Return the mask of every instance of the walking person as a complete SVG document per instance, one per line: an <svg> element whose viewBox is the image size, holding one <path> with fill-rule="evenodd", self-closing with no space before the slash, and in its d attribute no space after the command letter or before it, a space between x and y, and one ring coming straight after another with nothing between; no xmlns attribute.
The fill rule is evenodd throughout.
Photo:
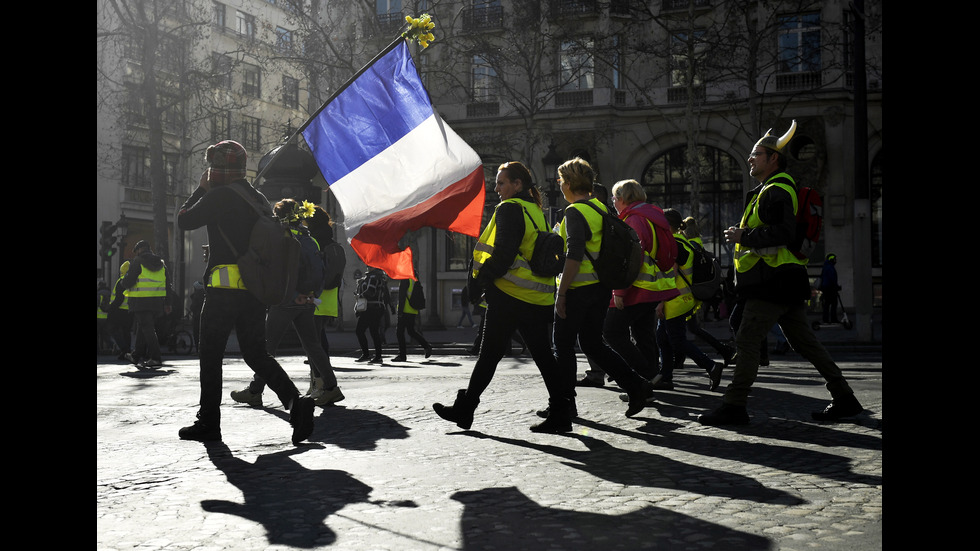
<svg viewBox="0 0 980 551"><path fill-rule="evenodd" d="M659 370L659 351L656 340L657 319L657 308L660 303L678 296L675 279L672 272L661 270L656 261L658 248L671 246L666 243L658 243L654 225L668 225L663 213L659 207L646 202L647 194L636 180L623 180L613 185L613 205L622 219L636 231L645 253L643 266L637 279L629 288L612 291L612 299L606 314L602 333L605 340L630 366L637 366L637 372L646 379L652 379ZM577 386L589 386L584 379Z"/></svg>
<svg viewBox="0 0 980 551"><path fill-rule="evenodd" d="M257 220L256 207L266 216L272 215L268 200L245 179L247 154L245 148L230 139L207 147L206 156L209 168L202 176L200 184L180 209L177 216L178 227L186 231L206 227L210 246L205 276L206 294L201 316L200 369L200 406L195 423L179 430L180 439L204 441L221 440L220 411L223 357L230 333L234 330L246 364L267 383L290 413L289 422L292 427L292 443L298 444L312 435L315 404L311 398L302 396L280 365L266 349L266 307L242 282L237 263L238 255L235 251L247 251L251 232Z"/></svg>
<svg viewBox="0 0 980 551"><path fill-rule="evenodd" d="M333 223L329 215L322 206L316 206L312 217L303 221L309 229L311 235L321 247L321 251L325 253L326 274L323 291L315 302L314 317L314 326L319 339L320 345L326 355L327 369L333 370L330 358L330 348L326 328L327 324L336 320L340 314L340 296L339 289L343 280L344 269L346 265L346 258L343 249L337 244L334 236ZM311 367L310 373L311 385L308 394L312 394L321 383ZM342 395L337 399L331 400L330 403L335 403L343 399ZM336 254L327 254L334 250Z"/></svg>
<svg viewBox="0 0 980 551"><path fill-rule="evenodd" d="M120 275L111 289L107 319L113 340L120 351L117 360L127 360L133 363L137 363L132 355L132 317L129 310L128 300L122 282L130 267L130 262L125 260L120 267Z"/></svg>
<svg viewBox="0 0 980 551"><path fill-rule="evenodd" d="M406 353L407 347L407 341L405 333L421 345L425 352L425 358L429 358L432 353L432 346L416 328L419 311L423 309L425 305L424 294L422 284L418 277L417 271L413 268L415 279L402 279L399 286L396 333L399 351L398 355L391 360L401 362L407 361Z"/></svg>
<svg viewBox="0 0 980 551"><path fill-rule="evenodd" d="M156 323L158 319L171 312L171 299L173 294L169 270L163 258L154 254L148 242L141 240L134 247L135 256L121 284L128 299L129 308L137 328L137 341L133 357L138 369L157 369L163 365Z"/></svg>
<svg viewBox="0 0 980 551"><path fill-rule="evenodd" d="M357 300L355 307L355 315L357 319L355 332L361 351L361 355L355 362L367 362L373 364L379 364L383 363L382 353L383 339L381 327L384 315L389 311L394 315L395 309L391 302L387 275L381 268L372 268L358 281L355 293ZM366 332L370 332L374 346L375 352L373 356L369 353Z"/></svg>
<svg viewBox="0 0 980 551"><path fill-rule="evenodd" d="M760 184L749 192L741 222L725 231L726 242L734 244L735 289L743 300L741 320L736 336L737 357L732 378L717 409L699 416L699 422L706 425L744 425L750 422L746 406L749 393L758 373L760 351L759 344L775 323L779 324L791 347L814 366L825 380L833 401L824 410L812 412L813 420L834 421L860 414L863 410L840 369L814 334L807 320L805 302L811 293L806 267L807 259L789 250L796 232L797 188L794 180L786 171L787 161L784 149L794 134L797 125L794 120L788 132L778 139L769 132L755 144L748 159L750 175Z"/></svg>
<svg viewBox="0 0 980 551"><path fill-rule="evenodd" d="M626 415L631 416L643 410L652 394L650 383L636 372L647 367L646 363L630 365L603 340L603 325L611 299L611 291L600 282L591 260L597 257L602 243L602 212L607 212L606 206L593 195L594 173L590 164L581 158L575 158L562 164L557 171L562 193L568 204L559 227L559 234L565 241L565 264L559 280L555 306L554 329L554 345L562 379L568 383L570 407L575 408L574 403L577 361L575 348L577 343L584 355L595 362L599 368L615 380L630 397ZM555 408L549 407L548 415L555 415Z"/></svg>
<svg viewBox="0 0 980 551"><path fill-rule="evenodd" d="M470 429L481 396L490 383L500 360L510 348L511 338L515 330L519 332L541 374L548 392L550 408L553 413L548 419L530 427L533 432L558 433L572 431L569 395L571 382L563 378L553 353L548 328L555 302L555 278L533 274L528 261L532 256L538 228L546 228L540 195L526 166L517 161L501 164L497 172L495 190L501 199L490 221L483 231L474 250L469 295L472 303L486 302L479 355L466 388L459 390L451 407L436 402L432 408L441 417L464 429Z"/></svg>
<svg viewBox="0 0 980 551"><path fill-rule="evenodd" d="M269 308L266 320L266 349L270 355L275 356L282 338L290 326L294 329L311 366L313 381L310 391L306 395L312 398L316 405L323 407L343 400L344 396L337 383L337 379L331 367L329 357L322 347L315 326L314 317L315 301L322 291L323 264L318 245L301 221L313 215L313 205L307 202L301 205L293 199L286 198L276 203L273 209L274 215L289 226L290 231L301 241L304 250L301 254L300 271L295 288L282 303ZM255 407L262 407L262 395L267 383L256 373L247 388L230 392L233 400Z"/></svg>
<svg viewBox="0 0 980 551"><path fill-rule="evenodd" d="M464 286L461 292L460 304L461 308L461 313L457 324L457 328L462 328L463 319L467 319L472 329L475 325L471 311L468 286Z"/></svg>
<svg viewBox="0 0 980 551"><path fill-rule="evenodd" d="M826 324L839 323L838 310L839 292L842 288L839 284L836 266L836 254L830 253L826 255L824 264L821 272L819 289L822 294L822 321Z"/></svg>

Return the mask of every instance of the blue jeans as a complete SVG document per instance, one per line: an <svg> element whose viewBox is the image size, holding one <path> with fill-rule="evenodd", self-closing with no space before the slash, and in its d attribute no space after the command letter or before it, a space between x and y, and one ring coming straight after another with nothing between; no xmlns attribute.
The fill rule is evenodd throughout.
<svg viewBox="0 0 980 551"><path fill-rule="evenodd" d="M727 404L745 407L750 389L757 376L760 357L759 343L771 329L774 323L778 323L792 348L815 367L825 380L827 388L835 399L853 393L840 369L813 332L807 320L804 304L784 305L757 299L747 299L744 304L741 322L736 335L737 358L731 381L722 400Z"/></svg>
<svg viewBox="0 0 980 551"><path fill-rule="evenodd" d="M279 364L267 351L265 324L266 307L248 291L242 290L213 288L208 287L201 318L200 367L200 407L197 417L209 426L220 427L220 408L222 385L222 363L228 339L234 328L244 362L260 376L277 395L288 411L299 394L294 384Z"/></svg>

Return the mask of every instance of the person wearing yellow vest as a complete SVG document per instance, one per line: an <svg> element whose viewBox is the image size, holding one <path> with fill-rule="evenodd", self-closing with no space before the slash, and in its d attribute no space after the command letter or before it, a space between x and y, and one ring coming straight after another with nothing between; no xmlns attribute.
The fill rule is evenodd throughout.
<svg viewBox="0 0 980 551"><path fill-rule="evenodd" d="M125 260L120 267L120 274L111 292L107 319L111 330L113 339L120 351L117 360L133 360L131 347L132 341L131 335L132 329L132 317L129 311L129 303L122 282L130 267L130 262Z"/></svg>
<svg viewBox="0 0 980 551"><path fill-rule="evenodd" d="M498 167L495 190L501 201L479 239L473 253L469 295L472 305L486 301L479 355L466 389L458 390L455 402L450 407L436 402L432 407L438 415L464 429L469 429L481 395L493 378L498 363L510 348L511 337L515 330L519 331L544 380L553 409L563 412L563 416L532 426L531 431L556 433L572 431L569 409L567 382L562 379L553 353L548 329L554 306L555 278L533 274L529 265L538 229L547 227L541 207L540 195L526 166L519 162L507 162Z"/></svg>
<svg viewBox="0 0 980 551"><path fill-rule="evenodd" d="M662 209L647 202L647 193L637 181L631 179L618 182L612 187L613 205L622 219L636 231L645 252L643 269L637 279L629 288L612 291L612 298L608 306L603 327L603 338L630 366L637 366L637 372L646 379L652 379L659 370L659 351L656 340L658 303L677 297L678 293L673 272L661 270L655 262L658 246L654 224L667 225ZM583 384L579 382L579 386L604 386Z"/></svg>
<svg viewBox="0 0 980 551"><path fill-rule="evenodd" d="M280 342L290 326L294 329L310 365L313 384L307 394L320 407L328 406L345 398L339 386L328 355L321 345L314 321L315 300L321 294L322 278L318 282L315 277L302 277L302 270L296 286L282 303L269 307L266 319L266 348L270 355L276 356ZM319 245L301 221L313 215L314 208L311 203L302 204L291 198L284 198L275 204L273 211L276 217L288 226L291 232L306 245L313 246L308 251L319 251ZM262 395L266 385L260 375L255 374L247 387L230 393L231 398L237 402L247 404L253 407L262 407ZM317 256L310 261L322 264L322 257Z"/></svg>
<svg viewBox="0 0 980 551"><path fill-rule="evenodd" d="M400 353L391 360L401 362L407 361L406 353L407 347L406 330L409 337L415 339L423 348L425 352L425 358L429 358L432 353L432 346L415 327L418 314L425 302L419 298L424 296L421 282L418 278L417 270L415 273L415 279L407 279L401 280L399 286L396 333Z"/></svg>
<svg viewBox="0 0 980 551"><path fill-rule="evenodd" d="M590 163L580 158L575 158L562 164L557 171L562 193L568 203L558 232L565 241L566 258L564 268L558 279L554 321L554 345L562 379L570 390L568 398L573 412L577 368L576 343L585 356L616 381L629 394L629 403L626 415L631 417L643 409L652 395L650 383L638 374L646 365L630 365L603 340L603 325L611 299L611 290L600 282L590 259L598 257L602 240L602 216L588 202L606 212L606 206L593 195L594 173ZM549 418L556 413L553 407L548 407Z"/></svg>
<svg viewBox="0 0 980 551"><path fill-rule="evenodd" d="M137 339L133 359L139 369L157 369L163 365L161 356L160 345L155 326L157 318L170 313L171 309L170 301L173 294L168 269L163 259L153 253L149 244L141 239L133 248L135 255L125 276L122 283L137 330Z"/></svg>
<svg viewBox="0 0 980 551"><path fill-rule="evenodd" d="M691 293L689 285L693 275L694 253L692 245L682 232L685 228L686 224L677 210L668 208L663 211L677 243L676 286L680 294L677 298L667 301L664 305L657 333L661 354L662 366L659 374L653 379L654 389L673 390L673 372L683 364L685 357L689 357L700 367L704 369L709 378L709 389L714 390L718 386L723 366L708 358L687 336L688 319L695 315L700 303Z"/></svg>
<svg viewBox="0 0 980 551"><path fill-rule="evenodd" d="M760 344L775 323L779 324L792 348L813 365L825 380L833 401L823 410L812 412L811 416L818 421L833 421L860 414L863 410L840 369L814 334L806 317L805 302L811 293L806 268L807 258L800 259L789 250L796 231L796 213L798 206L795 181L786 171L787 162L784 150L796 131L795 119L786 134L778 138L769 132L755 144L748 159L749 174L761 184L749 192L741 222L725 230L725 240L734 246L735 290L743 304L742 318L736 334L737 355L732 379L717 409L699 416L699 423L707 425L744 425L750 422L746 406L749 392L758 372L760 356Z"/></svg>
<svg viewBox="0 0 980 551"><path fill-rule="evenodd" d="M253 201L266 216L273 215L268 200L245 179L247 155L245 148L235 141L225 140L206 148L205 157L209 167L202 176L198 187L184 203L177 214L177 226L186 232L206 226L209 245L208 261L203 279L206 286L206 296L201 316L200 369L200 406L194 424L178 430L178 436L185 440L208 441L221 440L220 421L220 407L222 390L222 364L229 337L234 330L243 361L274 391L289 415L294 446L310 437L314 429L315 404L312 398L301 395L283 368L266 349L266 306L244 287L238 274L237 256L233 250L247 251L251 232L257 219L256 209L248 203ZM238 186L250 199L245 199L231 186Z"/></svg>

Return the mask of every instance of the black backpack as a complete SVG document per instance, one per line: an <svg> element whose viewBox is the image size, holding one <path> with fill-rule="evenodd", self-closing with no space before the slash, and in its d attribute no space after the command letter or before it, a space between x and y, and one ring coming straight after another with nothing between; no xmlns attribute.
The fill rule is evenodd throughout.
<svg viewBox="0 0 980 551"><path fill-rule="evenodd" d="M586 251L600 282L608 288L615 290L624 289L632 285L637 278L643 265L645 253L634 229L622 220L588 201L587 204L598 212L602 217L602 233L600 249L596 258Z"/></svg>
<svg viewBox="0 0 980 551"><path fill-rule="evenodd" d="M693 254L692 276L690 281L681 274L683 278L690 288L695 299L702 301L710 300L721 290L722 278L722 271L718 259L696 242L681 238L684 244L689 247Z"/></svg>
<svg viewBox="0 0 980 551"><path fill-rule="evenodd" d="M346 253L342 245L334 241L332 241L323 246L322 251L325 268L324 281L323 289L333 289L339 287L341 283L346 265Z"/></svg>
<svg viewBox="0 0 980 551"><path fill-rule="evenodd" d="M532 255L528 261L532 274L543 277L555 277L563 272L565 260L565 243L561 236L551 231L539 229L529 213L525 207L525 212L537 234Z"/></svg>
<svg viewBox="0 0 980 551"><path fill-rule="evenodd" d="M369 272L359 281L356 291L357 296L362 297L370 301L379 301L381 294L381 289L385 284L384 279L378 274L374 272Z"/></svg>
<svg viewBox="0 0 980 551"><path fill-rule="evenodd" d="M310 235L309 231L304 228L294 228L293 232L300 244L300 251L299 266L295 289L300 294L311 294L318 298L324 288L325 274L325 268L324 259L317 243Z"/></svg>
<svg viewBox="0 0 980 551"><path fill-rule="evenodd" d="M246 288L266 306L279 305L294 290L298 271L301 245L290 231L287 225L274 217L266 199L265 205L259 205L257 197L251 196L235 182L228 186L244 199L255 211L258 217L251 231L247 251L237 251L219 225L219 231L237 258L237 262L242 280Z"/></svg>

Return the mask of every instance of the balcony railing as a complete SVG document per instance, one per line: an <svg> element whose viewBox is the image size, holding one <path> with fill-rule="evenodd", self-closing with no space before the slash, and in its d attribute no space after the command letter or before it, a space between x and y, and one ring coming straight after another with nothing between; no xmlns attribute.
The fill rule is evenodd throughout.
<svg viewBox="0 0 980 551"><path fill-rule="evenodd" d="M581 90L558 92L555 97L555 108L567 107L571 107L583 105L593 105L593 89Z"/></svg>
<svg viewBox="0 0 980 551"><path fill-rule="evenodd" d="M500 111L499 102L493 101L495 102L476 102L467 104L467 118L473 118L498 116Z"/></svg>
<svg viewBox="0 0 980 551"><path fill-rule="evenodd" d="M498 29L503 28L503 10L501 6L484 6L482 7L474 7L464 10L463 15L463 31L476 31Z"/></svg>
<svg viewBox="0 0 980 551"><path fill-rule="evenodd" d="M819 88L822 83L821 73L818 71L804 72L785 73L776 75L776 91L805 90Z"/></svg>
<svg viewBox="0 0 980 551"><path fill-rule="evenodd" d="M564 17L578 15L598 14L599 10L599 3L595 0L550 0L550 13L552 17Z"/></svg>

